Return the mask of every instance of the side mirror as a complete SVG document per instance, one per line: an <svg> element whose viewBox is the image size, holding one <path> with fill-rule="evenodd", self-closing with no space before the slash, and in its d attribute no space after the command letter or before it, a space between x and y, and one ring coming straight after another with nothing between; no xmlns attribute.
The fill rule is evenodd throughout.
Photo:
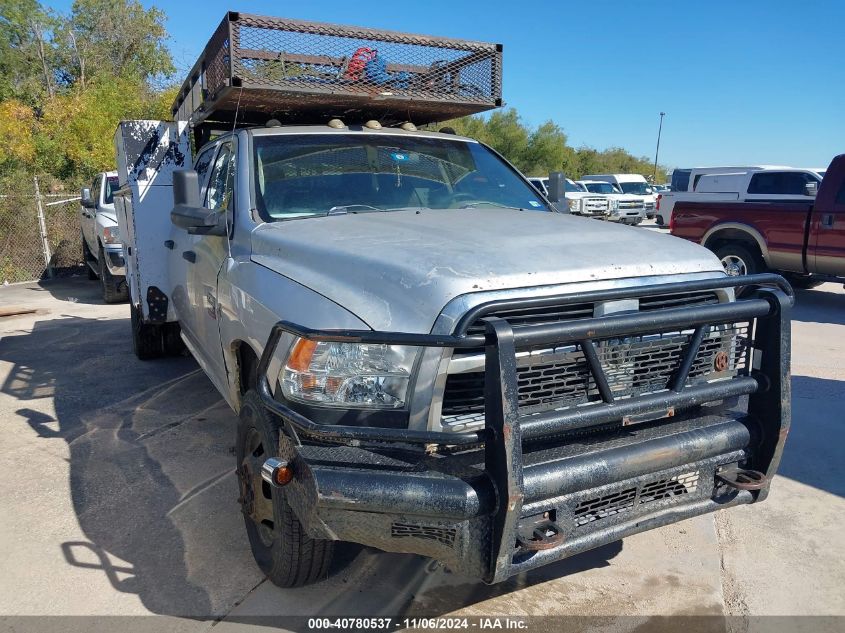
<svg viewBox="0 0 845 633"><path fill-rule="evenodd" d="M550 201L554 203L565 201L565 187L566 183L564 174L561 172L552 172L549 177L548 188L548 197Z"/></svg>
<svg viewBox="0 0 845 633"><path fill-rule="evenodd" d="M86 208L95 208L96 204L92 198L91 194L91 190L88 188L81 188L81 205Z"/></svg>
<svg viewBox="0 0 845 633"><path fill-rule="evenodd" d="M814 181L812 182L805 183L805 195L813 197L816 197L818 190L818 183Z"/></svg>
<svg viewBox="0 0 845 633"><path fill-rule="evenodd" d="M178 170L173 173L173 186L174 206L171 212L171 222L176 226L184 229L191 234L226 236L228 232L225 213L213 211L200 205L198 173L193 170Z"/></svg>

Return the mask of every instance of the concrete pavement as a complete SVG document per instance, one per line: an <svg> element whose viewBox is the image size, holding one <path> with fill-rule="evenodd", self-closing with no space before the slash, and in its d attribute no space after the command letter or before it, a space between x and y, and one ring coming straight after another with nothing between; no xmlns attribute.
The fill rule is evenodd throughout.
<svg viewBox="0 0 845 633"><path fill-rule="evenodd" d="M0 319L0 615L46 614L115 615L155 614L175 616L181 629L223 628L255 615L362 614L572 615L635 616L691 614L845 614L845 540L841 528L845 513L845 469L841 455L845 428L845 292L834 284L800 293L794 320L793 358L794 422L781 471L768 502L701 517L637 536L490 587L452 573L425 559L344 545L328 580L307 588L283 591L264 581L251 559L236 499L233 450L235 418L190 357L141 363L131 352L128 305L103 306L95 283L78 278L0 288L0 307L20 306L37 312Z"/></svg>

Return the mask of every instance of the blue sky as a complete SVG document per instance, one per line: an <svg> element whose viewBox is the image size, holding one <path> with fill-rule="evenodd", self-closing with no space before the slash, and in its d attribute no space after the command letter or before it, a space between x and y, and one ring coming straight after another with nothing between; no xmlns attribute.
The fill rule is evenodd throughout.
<svg viewBox="0 0 845 633"><path fill-rule="evenodd" d="M619 147L653 159L660 111L666 111L659 162L671 166L717 165L768 163L807 167L826 166L835 154L845 152L845 1L799 2L792 0L633 1L547 2L489 0L477 3L431 0L420 2L358 2L328 0L291 2L142 1L147 7L154 3L167 13L173 55L181 70L188 70L227 10L351 24L504 43L504 98L533 126L551 118L567 132L572 146ZM47 2L62 11L66 11L70 1Z"/></svg>

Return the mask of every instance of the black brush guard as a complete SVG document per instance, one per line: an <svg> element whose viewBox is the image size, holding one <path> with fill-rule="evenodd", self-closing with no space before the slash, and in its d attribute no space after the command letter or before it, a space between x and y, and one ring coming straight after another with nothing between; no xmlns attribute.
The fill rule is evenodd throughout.
<svg viewBox="0 0 845 633"><path fill-rule="evenodd" d="M273 327L259 364L258 375L264 377L283 332L318 341L485 349L485 428L461 433L318 424L275 399L265 378L259 381L259 392L266 408L281 418L288 432L280 437L280 456L294 464L295 482L285 488L289 501L311 536L355 541L389 551L410 552L436 557L489 583L641 531L730 506L764 499L779 463L790 422L790 326L788 311L795 299L791 288L781 276L766 274L577 293L555 297L479 305L459 323L454 336L367 331L318 331L282 321ZM573 344L581 347L602 402L532 415L520 415L517 398L516 349L530 346ZM599 341L677 329L694 331L666 391L615 400L595 349ZM734 302L512 328L504 319L487 317L485 336L465 336L468 325L494 308L596 302L732 288L740 290L743 297ZM754 326L747 375L687 386L687 377L708 326L743 321ZM650 417L667 419L631 434L629 439L578 452L560 434ZM370 447L421 445L459 454L442 457L423 469L366 449ZM707 484L681 504L654 503L635 512L631 510L666 493L666 481L678 488L690 469ZM696 405L747 396L746 411L710 413ZM606 514L614 515L592 529L571 527L591 520L589 495L598 495ZM484 456L476 470L442 467L454 461L467 465L463 455L481 452Z"/></svg>

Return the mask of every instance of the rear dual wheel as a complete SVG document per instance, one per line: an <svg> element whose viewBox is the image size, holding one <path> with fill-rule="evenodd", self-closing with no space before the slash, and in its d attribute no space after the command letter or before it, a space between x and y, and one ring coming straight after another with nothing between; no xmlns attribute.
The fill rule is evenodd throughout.
<svg viewBox="0 0 845 633"><path fill-rule="evenodd" d="M153 323L144 323L139 310L135 305L130 305L130 316L132 332L133 348L136 355L140 360L150 360L164 356L177 356L183 353L185 346L180 334L180 327L178 322L169 322L161 324Z"/></svg>

